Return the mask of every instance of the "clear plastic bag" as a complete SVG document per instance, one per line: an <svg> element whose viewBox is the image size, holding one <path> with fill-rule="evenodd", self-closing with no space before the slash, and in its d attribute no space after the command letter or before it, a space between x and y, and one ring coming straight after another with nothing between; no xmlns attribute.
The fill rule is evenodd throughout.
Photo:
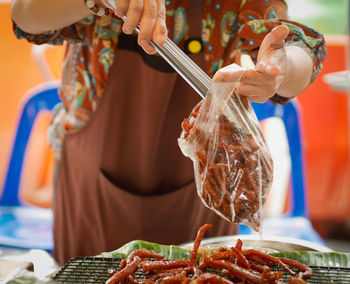
<svg viewBox="0 0 350 284"><path fill-rule="evenodd" d="M193 160L197 192L205 205L227 220L231 222L247 225L256 231L260 231L263 207L273 179L273 162L263 137L259 122L252 108L245 97L240 97L235 94L235 85L231 83L216 83L209 94L194 108L188 119L184 120L182 124L183 130L178 142L183 154Z"/></svg>

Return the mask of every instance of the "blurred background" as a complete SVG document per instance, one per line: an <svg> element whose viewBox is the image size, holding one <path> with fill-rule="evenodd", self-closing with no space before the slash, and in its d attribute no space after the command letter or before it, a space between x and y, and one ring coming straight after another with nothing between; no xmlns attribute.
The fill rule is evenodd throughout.
<svg viewBox="0 0 350 284"><path fill-rule="evenodd" d="M298 98L302 107L305 155L307 199L310 217L314 227L322 237L332 240L345 241L350 240L350 136L349 132L350 110L350 90L333 86L325 81L325 75L349 69L349 38L348 34L349 0L288 0L290 19L306 24L325 34L328 54L321 73L313 84ZM10 1L0 0L0 35L1 39L0 54L0 185L3 184L13 143L19 117L19 111L28 90L49 79L59 79L64 47L51 47L45 50L44 55L49 65L50 74L44 76L39 67L38 61L33 54L32 45L23 40L17 40L13 34L10 13ZM22 172L20 187L21 198L27 202L45 208L50 208L52 195L53 156L47 144L46 133L52 114L43 112L36 121L29 143ZM341 249L350 251L350 247Z"/></svg>

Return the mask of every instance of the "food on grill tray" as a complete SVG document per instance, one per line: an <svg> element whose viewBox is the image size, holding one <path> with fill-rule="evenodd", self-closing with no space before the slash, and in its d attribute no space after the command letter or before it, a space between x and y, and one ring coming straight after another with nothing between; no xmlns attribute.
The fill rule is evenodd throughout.
<svg viewBox="0 0 350 284"><path fill-rule="evenodd" d="M252 118L243 119L242 117L236 119L244 120L245 131L238 121L232 121L226 111L212 111L212 98L206 98L194 108L189 118L184 120L182 124L183 131L179 141L180 147L185 155L190 157L194 162L197 190L205 205L215 211L230 222L248 225L256 231L260 230L262 207L265 202L273 177L273 163L265 145L261 131L260 126L255 124ZM240 112L232 106L239 103L238 99L233 97L228 107L234 112ZM247 105L241 104L240 108L244 111L250 111Z"/></svg>
<svg viewBox="0 0 350 284"><path fill-rule="evenodd" d="M253 249L242 250L242 241L239 240L235 246L230 248L223 248L218 252L212 254L202 255L199 259L198 251L204 232L212 225L206 224L199 229L192 250L190 260L181 259L177 260L163 260L164 256L155 252L143 249L134 251L125 259L120 264L120 271L113 269L109 269L108 272L111 276L106 282L107 284L118 283L142 283L147 284L156 283L297 283L308 283L304 280L312 277L312 270L306 265L297 261L284 258L277 258ZM290 275L287 282L282 281L283 272L270 270L272 266L278 266ZM139 270L145 275L145 279L137 279L134 273Z"/></svg>

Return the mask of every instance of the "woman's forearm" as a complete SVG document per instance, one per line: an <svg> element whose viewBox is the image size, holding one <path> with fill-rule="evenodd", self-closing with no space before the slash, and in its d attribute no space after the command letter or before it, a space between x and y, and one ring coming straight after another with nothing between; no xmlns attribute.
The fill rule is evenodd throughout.
<svg viewBox="0 0 350 284"><path fill-rule="evenodd" d="M88 16L90 13L84 4L83 0L13 0L11 9L12 17L18 26L26 32L36 34L58 29L68 26Z"/></svg>
<svg viewBox="0 0 350 284"><path fill-rule="evenodd" d="M279 88L277 92L280 96L287 97L293 97L297 95L303 91L309 84L311 79L312 73L312 69L313 65L312 60L309 54L305 50L300 47L296 46L285 46L286 50L288 63L289 67L288 76L286 76L286 79Z"/></svg>

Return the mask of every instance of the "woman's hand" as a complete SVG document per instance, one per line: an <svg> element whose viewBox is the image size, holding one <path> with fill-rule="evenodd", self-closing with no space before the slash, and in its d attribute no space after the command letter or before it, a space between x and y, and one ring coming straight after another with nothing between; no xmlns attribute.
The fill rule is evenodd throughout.
<svg viewBox="0 0 350 284"><path fill-rule="evenodd" d="M262 43L259 50L256 67L251 70L247 70L230 65L223 68L218 71L213 78L214 82L237 82L236 90L239 95L246 96L250 101L263 103L276 94L285 97L294 97L303 91L309 84L311 79L313 62L310 55L302 48L298 46L285 46L285 40L289 33L289 29L285 26L281 25L274 28L271 32L267 34Z"/></svg>
<svg viewBox="0 0 350 284"><path fill-rule="evenodd" d="M158 44L162 44L166 41L167 34L166 21L165 23L166 15L165 0L116 0L115 14L120 17L127 16L122 28L123 32L127 34L132 34L140 22L140 31L138 35L138 44L149 54L153 54L156 52L155 48L151 45L150 40L152 40Z"/></svg>
<svg viewBox="0 0 350 284"><path fill-rule="evenodd" d="M87 8L82 0L53 0L49 1L45 0L12 0L12 9L11 7L12 16L18 26L28 33L38 34L63 28L79 21L92 14ZM165 0L116 0L115 13L121 17L125 15L126 19L122 29L127 34L132 34L137 25L140 23L140 31L138 37L138 42L147 53L152 54L156 52L155 48L151 45L150 40L152 40L158 44L163 44L167 36ZM95 0L97 5L103 7L103 6L112 8L107 0Z"/></svg>
<svg viewBox="0 0 350 284"><path fill-rule="evenodd" d="M219 70L214 77L214 82L239 82L236 87L236 90L239 95L246 96L250 101L262 103L265 102L276 93L285 80L289 73L289 66L285 48L284 41L290 30L285 26L280 25L274 28L264 39L259 50L257 61L255 69L249 70L225 67Z"/></svg>

